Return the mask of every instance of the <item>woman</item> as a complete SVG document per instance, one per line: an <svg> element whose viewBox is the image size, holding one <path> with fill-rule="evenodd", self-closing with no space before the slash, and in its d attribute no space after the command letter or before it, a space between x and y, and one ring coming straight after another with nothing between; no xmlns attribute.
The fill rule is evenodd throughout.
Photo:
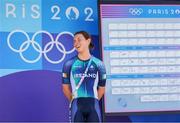
<svg viewBox="0 0 180 123"><path fill-rule="evenodd" d="M74 122L101 122L101 114L99 105L99 101L102 97L104 94L105 90L106 76L106 72L105 67L101 60L100 60L96 58L90 54L90 49L92 49L93 45L91 41L91 37L87 32L83 31L79 31L74 34L74 46L78 53L78 55L69 60L64 64L63 71L63 92L70 102L71 117L71 121Z"/></svg>

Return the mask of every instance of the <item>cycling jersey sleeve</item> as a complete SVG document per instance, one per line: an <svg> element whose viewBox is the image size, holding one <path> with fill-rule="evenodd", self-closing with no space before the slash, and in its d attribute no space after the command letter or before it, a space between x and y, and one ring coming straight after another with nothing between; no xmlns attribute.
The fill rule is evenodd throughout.
<svg viewBox="0 0 180 123"><path fill-rule="evenodd" d="M106 73L105 64L104 66L103 62L100 62L98 66L99 76L99 81L98 86L100 86L104 87L106 83Z"/></svg>
<svg viewBox="0 0 180 123"><path fill-rule="evenodd" d="M65 63L63 67L62 76L62 83L65 84L70 84L70 75L71 63L69 61Z"/></svg>

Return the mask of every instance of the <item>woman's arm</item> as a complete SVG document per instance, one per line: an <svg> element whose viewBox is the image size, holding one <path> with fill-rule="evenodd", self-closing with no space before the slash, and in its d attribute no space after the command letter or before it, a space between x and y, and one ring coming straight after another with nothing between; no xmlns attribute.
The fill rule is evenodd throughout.
<svg viewBox="0 0 180 123"><path fill-rule="evenodd" d="M63 92L65 96L66 96L69 101L73 100L72 99L72 94L71 89L69 84L64 84L62 85L63 89Z"/></svg>
<svg viewBox="0 0 180 123"><path fill-rule="evenodd" d="M105 92L105 87L103 87L99 86L98 89L98 99L100 100L104 94Z"/></svg>

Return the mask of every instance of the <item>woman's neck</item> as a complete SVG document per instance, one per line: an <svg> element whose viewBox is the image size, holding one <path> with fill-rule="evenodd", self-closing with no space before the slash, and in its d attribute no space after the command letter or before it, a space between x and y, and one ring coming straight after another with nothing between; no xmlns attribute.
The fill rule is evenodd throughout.
<svg viewBox="0 0 180 123"><path fill-rule="evenodd" d="M82 60L87 60L91 58L91 54L90 54L89 50L85 52L83 52L78 54L78 58Z"/></svg>

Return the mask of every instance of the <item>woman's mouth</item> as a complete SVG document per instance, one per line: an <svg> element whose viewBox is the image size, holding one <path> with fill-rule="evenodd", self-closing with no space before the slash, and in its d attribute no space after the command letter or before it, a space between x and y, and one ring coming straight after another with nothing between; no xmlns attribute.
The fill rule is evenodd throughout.
<svg viewBox="0 0 180 123"><path fill-rule="evenodd" d="M76 46L76 49L79 49L80 47L81 46Z"/></svg>

